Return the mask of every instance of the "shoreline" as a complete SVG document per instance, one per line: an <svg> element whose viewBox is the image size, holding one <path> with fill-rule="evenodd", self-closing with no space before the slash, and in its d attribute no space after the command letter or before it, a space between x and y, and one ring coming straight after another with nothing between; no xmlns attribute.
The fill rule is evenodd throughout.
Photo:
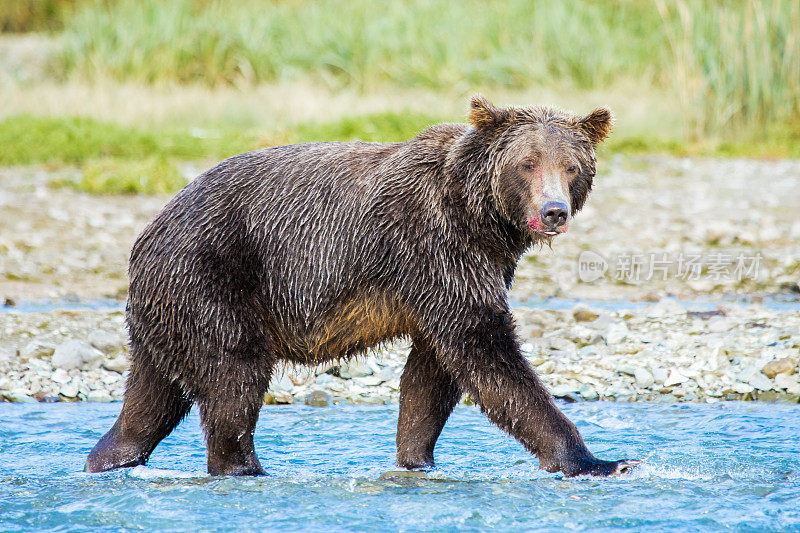
<svg viewBox="0 0 800 533"><path fill-rule="evenodd" d="M554 396L568 401L614 400L618 401L713 402L738 399L800 404L800 310L770 309L759 303L739 304L718 300L714 309L691 311L676 299L664 298L657 302L614 311L578 304L569 309L513 308L523 354ZM124 314L121 310L80 310L0 313L0 331L7 340L0 344L0 400L30 402L81 401L104 402L121 400L128 368ZM399 381L410 345L405 339L343 364L330 363L313 368L281 364L272 379L265 404L307 403L311 405L397 403L399 394ZM463 403L471 403L470 397L464 396Z"/></svg>

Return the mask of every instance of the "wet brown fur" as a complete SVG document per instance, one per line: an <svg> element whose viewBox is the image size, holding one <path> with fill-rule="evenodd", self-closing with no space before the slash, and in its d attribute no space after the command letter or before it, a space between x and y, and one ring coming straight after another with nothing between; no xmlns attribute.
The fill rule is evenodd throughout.
<svg viewBox="0 0 800 533"><path fill-rule="evenodd" d="M208 469L211 474L263 474L252 441L263 397L278 360L310 365L356 356L381 343L405 336L414 342L401 381L400 412L397 435L398 465L408 468L433 466L433 447L448 416L464 391L476 399L487 416L539 457L541 467L570 474L615 472L622 463L597 460L589 453L573 424L562 415L520 352L506 295L519 257L533 244L547 242L526 227L526 214L541 207L526 169L535 166L557 174L570 195L573 212L579 211L587 197L595 171L594 145L608 134L612 117L602 108L583 118L548 108L496 108L479 96L472 100L468 124L437 124L404 143L322 143L269 148L232 157L197 178L172 200L138 238L131 253L128 313L132 366L122 411L114 426L91 451L86 468L91 472L144 463L157 444L198 403L208 443ZM569 176L563 168L573 163L580 172Z"/></svg>

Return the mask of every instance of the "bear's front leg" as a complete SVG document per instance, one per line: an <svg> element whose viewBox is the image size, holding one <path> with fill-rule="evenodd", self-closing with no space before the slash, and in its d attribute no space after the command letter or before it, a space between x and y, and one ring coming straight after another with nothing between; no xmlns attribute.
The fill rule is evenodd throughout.
<svg viewBox="0 0 800 533"><path fill-rule="evenodd" d="M436 353L442 365L457 381L462 389L474 398L491 421L520 441L528 450L537 455L541 468L551 472L561 471L568 476L587 474L606 476L624 472L634 463L626 460L606 461L595 458L588 450L577 429L555 405L550 395L520 352L514 329L513 318L507 309L475 306L460 313L459 323L443 323L431 328L436 340Z"/></svg>

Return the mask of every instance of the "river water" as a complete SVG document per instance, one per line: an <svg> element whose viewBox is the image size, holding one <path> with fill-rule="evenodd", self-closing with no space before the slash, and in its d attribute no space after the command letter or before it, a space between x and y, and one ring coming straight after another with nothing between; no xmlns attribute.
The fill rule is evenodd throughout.
<svg viewBox="0 0 800 533"><path fill-rule="evenodd" d="M361 531L544 530L611 530L640 527L652 531L780 530L800 531L800 406L750 403L680 404L585 402L562 406L597 455L606 458L632 457L645 461L630 475L609 479L581 478L567 479L537 470L537 461L514 440L495 429L475 407L458 406L437 444L437 469L424 478L386 477L393 467L397 406L264 407L256 435L256 448L269 476L260 478L216 478L206 475L202 432L195 412L157 448L148 466L92 475L81 472L87 452L115 419L121 404L0 404L0 531L160 530L179 531L248 530Z"/></svg>

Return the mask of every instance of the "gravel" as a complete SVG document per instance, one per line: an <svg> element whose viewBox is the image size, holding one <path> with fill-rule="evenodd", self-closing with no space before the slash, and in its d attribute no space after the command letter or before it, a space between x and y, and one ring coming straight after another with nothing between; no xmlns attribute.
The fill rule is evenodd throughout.
<svg viewBox="0 0 800 533"><path fill-rule="evenodd" d="M519 306L513 310L521 330L532 334L520 337L524 354L553 394L564 399L635 401L640 400L688 401L760 400L796 403L800 400L800 311L771 310L760 304L720 303L714 314L690 312L680 302L669 298L639 309L610 311L583 305L562 311ZM104 352L92 346L89 339L124 339L123 313L87 310L0 314L0 330L3 334L0 362L0 396L9 401L113 401L121 399L128 368L127 347L123 342L102 343ZM410 344L404 341L342 364L328 364L313 368L279 364L264 402L271 404L304 403L315 405L345 403L390 403L398 400L400 378Z"/></svg>

